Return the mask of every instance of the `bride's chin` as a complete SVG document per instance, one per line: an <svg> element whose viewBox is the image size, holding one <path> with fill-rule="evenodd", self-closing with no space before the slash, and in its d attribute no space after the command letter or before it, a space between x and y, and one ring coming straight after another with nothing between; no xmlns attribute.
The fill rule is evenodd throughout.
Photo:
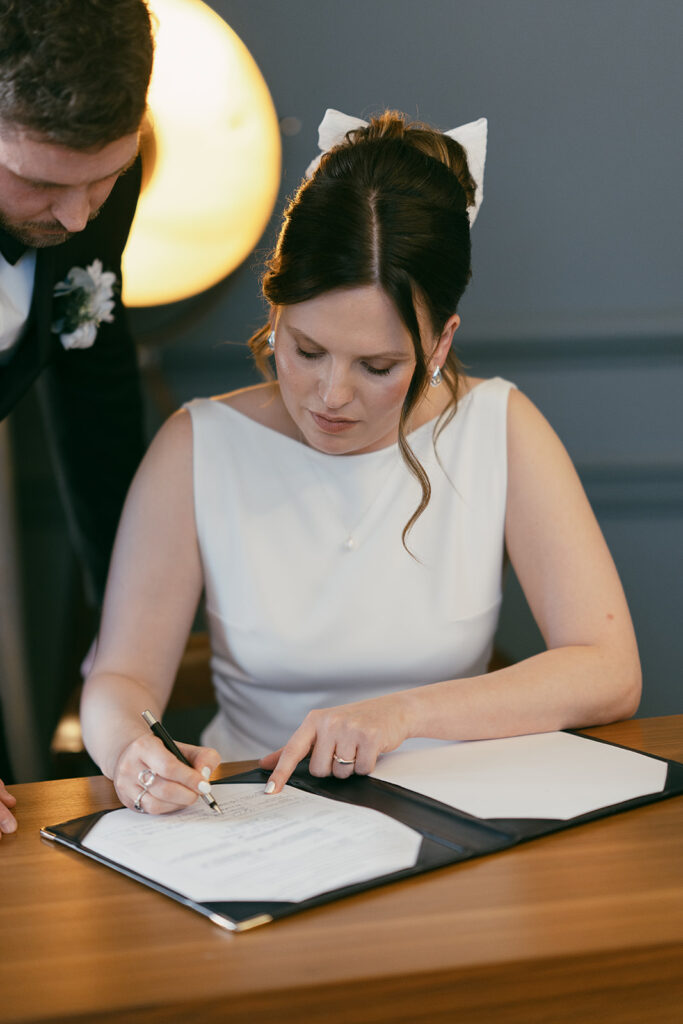
<svg viewBox="0 0 683 1024"><path fill-rule="evenodd" d="M316 431L315 433L311 432L301 434L303 443L315 450L325 454L336 455L343 455L356 454L359 449L359 445L346 436L340 435L327 435L322 432Z"/></svg>

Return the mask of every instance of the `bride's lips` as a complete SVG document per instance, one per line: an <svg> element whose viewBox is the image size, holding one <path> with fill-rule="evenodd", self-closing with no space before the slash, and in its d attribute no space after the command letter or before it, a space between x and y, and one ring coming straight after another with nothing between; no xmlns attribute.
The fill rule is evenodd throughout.
<svg viewBox="0 0 683 1024"><path fill-rule="evenodd" d="M340 417L329 417L310 410L311 415L318 428L327 433L335 434L349 429L354 426L357 421Z"/></svg>

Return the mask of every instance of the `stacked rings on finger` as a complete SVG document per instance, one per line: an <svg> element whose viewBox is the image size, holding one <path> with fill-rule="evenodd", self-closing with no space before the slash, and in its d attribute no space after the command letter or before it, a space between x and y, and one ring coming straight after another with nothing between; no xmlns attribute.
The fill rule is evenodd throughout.
<svg viewBox="0 0 683 1024"><path fill-rule="evenodd" d="M333 756L333 760L342 765L351 765L355 764L355 758L350 759L346 759L338 756L335 753Z"/></svg>
<svg viewBox="0 0 683 1024"><path fill-rule="evenodd" d="M142 803L143 798L151 787L156 778L156 773L149 768L144 768L139 772L137 777L141 787L139 794L137 795L133 805L135 810L141 813L145 813Z"/></svg>

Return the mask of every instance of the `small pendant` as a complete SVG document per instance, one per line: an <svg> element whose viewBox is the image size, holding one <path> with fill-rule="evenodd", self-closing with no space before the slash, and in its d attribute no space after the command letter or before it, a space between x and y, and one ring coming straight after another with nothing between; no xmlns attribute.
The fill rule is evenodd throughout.
<svg viewBox="0 0 683 1024"><path fill-rule="evenodd" d="M346 550L351 551L356 548L356 542L353 536L349 536L346 540L343 545Z"/></svg>

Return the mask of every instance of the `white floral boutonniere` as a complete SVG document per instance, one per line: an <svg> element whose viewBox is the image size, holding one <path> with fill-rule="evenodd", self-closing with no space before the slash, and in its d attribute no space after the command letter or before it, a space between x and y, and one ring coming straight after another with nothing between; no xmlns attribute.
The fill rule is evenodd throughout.
<svg viewBox="0 0 683 1024"><path fill-rule="evenodd" d="M109 271L105 272L101 261L97 259L86 268L74 267L69 271L65 280L58 283L54 289L55 307L58 314L52 325L52 331L58 334L65 349L92 347L101 322L113 322L114 290L116 275Z"/></svg>

